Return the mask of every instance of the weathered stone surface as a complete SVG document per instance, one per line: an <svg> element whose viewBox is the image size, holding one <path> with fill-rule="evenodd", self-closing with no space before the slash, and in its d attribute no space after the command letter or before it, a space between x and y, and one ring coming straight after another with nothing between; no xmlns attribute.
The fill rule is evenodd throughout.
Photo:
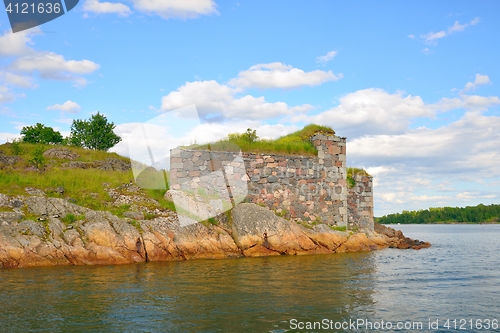
<svg viewBox="0 0 500 333"><path fill-rule="evenodd" d="M88 162L70 161L72 162L67 162L62 164L61 166L67 168L77 168L84 169L93 168L94 166L92 163Z"/></svg>
<svg viewBox="0 0 500 333"><path fill-rule="evenodd" d="M190 213L184 216L180 216L181 220L181 225L186 225L194 223L189 219L196 219L196 222L202 221L219 214L223 212L223 199L225 198L220 199L205 197L198 195L189 195L183 192L174 190L168 190L164 197L169 199L166 200L174 201L177 209L181 209L184 211ZM229 197L226 198L226 204L230 205Z"/></svg>
<svg viewBox="0 0 500 333"><path fill-rule="evenodd" d="M120 159L110 158L105 159L107 160L102 161L98 161L94 162L95 167L99 169L111 171L126 171L131 169L131 165L129 161L125 161Z"/></svg>
<svg viewBox="0 0 500 333"><path fill-rule="evenodd" d="M112 158L107 158L106 160L102 161L86 162L74 161L63 163L62 166L68 168L80 168L82 169L95 168L108 171L126 171L131 169L131 163L128 161Z"/></svg>
<svg viewBox="0 0 500 333"><path fill-rule="evenodd" d="M315 225L312 230L305 228L303 229L306 234L312 241L321 246L331 251L331 252L335 252L342 244L346 242L349 237L349 234L345 232L335 231L323 224Z"/></svg>
<svg viewBox="0 0 500 333"><path fill-rule="evenodd" d="M341 245L337 250L337 252L350 252L369 251L378 249L378 245L367 237L367 235L363 233L358 233L349 237L346 242Z"/></svg>
<svg viewBox="0 0 500 333"><path fill-rule="evenodd" d="M17 156L12 156L4 155L1 151L0 154L0 167L5 166L10 166L15 164L19 161L22 160Z"/></svg>
<svg viewBox="0 0 500 333"><path fill-rule="evenodd" d="M8 207L9 205L9 198L5 195L0 193L0 207Z"/></svg>
<svg viewBox="0 0 500 333"><path fill-rule="evenodd" d="M311 251L317 248L317 245L302 232L298 226L293 224L286 220L277 216L271 211L265 208L253 204L243 203L236 206L232 211L233 220L232 227L232 232L236 243L240 249L246 250L257 245L261 245L270 250L283 254L297 254L298 252Z"/></svg>
<svg viewBox="0 0 500 333"><path fill-rule="evenodd" d="M53 148L48 150L43 153L44 156L50 158L57 158L64 159L73 160L79 157L79 155L69 149L65 148Z"/></svg>
<svg viewBox="0 0 500 333"><path fill-rule="evenodd" d="M420 248L429 243L408 240L398 231L388 228L376 227L381 233L364 234L360 233L352 235L348 232L336 231L322 224L307 228L277 216L270 210L254 204L240 204L231 211L231 219L226 213L218 216L216 225L198 223L182 227L179 222L176 214L172 212L151 220L140 220L135 225L108 212L99 212L75 205L63 199L34 196L18 196L14 198L0 195L0 199L10 207L15 199L19 207L33 215L45 216L43 221L26 220L19 222L23 217L17 212L1 212L0 218L0 267L18 267L60 265L108 264L130 263L144 261L160 261L211 258L249 257L286 254L299 255L305 254L362 251L388 247L405 248ZM71 213L80 216L78 220L69 224L62 223L61 218Z"/></svg>
<svg viewBox="0 0 500 333"><path fill-rule="evenodd" d="M374 231L385 239L387 246L388 247L402 249L417 249L427 248L431 246L431 244L427 242L416 240L414 240L404 236L400 230L396 230L392 228L376 223L375 222Z"/></svg>
<svg viewBox="0 0 500 333"><path fill-rule="evenodd" d="M44 196L46 195L44 191L31 187L26 187L25 189L26 193L31 195L38 196Z"/></svg>
<svg viewBox="0 0 500 333"><path fill-rule="evenodd" d="M143 220L144 218L144 214L142 212L128 211L126 212L124 212L123 215L125 218L129 218L139 220Z"/></svg>
<svg viewBox="0 0 500 333"><path fill-rule="evenodd" d="M89 208L82 207L69 202L69 201L59 198L50 198L34 196L23 197L19 196L18 199L21 203L21 205L25 205L28 211L33 214L39 215L52 216L57 215L63 217L67 214L72 213L70 214L79 215L84 214L91 210L87 209Z"/></svg>

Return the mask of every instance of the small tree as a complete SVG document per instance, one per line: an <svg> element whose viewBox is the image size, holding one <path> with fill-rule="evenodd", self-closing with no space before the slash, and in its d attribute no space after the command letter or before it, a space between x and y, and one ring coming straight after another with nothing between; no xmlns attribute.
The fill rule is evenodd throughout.
<svg viewBox="0 0 500 333"><path fill-rule="evenodd" d="M36 168L41 171L45 169L45 159L43 155L43 150L39 145L32 153L32 158L28 160L29 163Z"/></svg>
<svg viewBox="0 0 500 333"><path fill-rule="evenodd" d="M58 144L62 142L63 138L60 132L56 131L52 128L39 123L34 126L26 126L22 128L21 133L23 142L33 143L50 144Z"/></svg>
<svg viewBox="0 0 500 333"><path fill-rule="evenodd" d="M242 137L249 142L252 143L256 141L257 141L258 137L256 133L256 130L251 130L253 129L248 128L246 132L242 134Z"/></svg>
<svg viewBox="0 0 500 333"><path fill-rule="evenodd" d="M71 132L69 140L70 145L87 148L95 150L101 150L106 151L114 146L121 141L121 138L113 132L115 127L114 123L108 123L107 118L98 112L97 114L91 116L90 120L74 120L71 126Z"/></svg>
<svg viewBox="0 0 500 333"><path fill-rule="evenodd" d="M21 147L20 140L18 139L14 139L11 144L11 150L13 154L14 155L18 156L22 154L23 152L23 148Z"/></svg>

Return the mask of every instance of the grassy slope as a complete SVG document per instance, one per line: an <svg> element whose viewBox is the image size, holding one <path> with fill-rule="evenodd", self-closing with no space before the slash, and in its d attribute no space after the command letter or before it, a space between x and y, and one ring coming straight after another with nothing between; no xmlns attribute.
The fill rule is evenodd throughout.
<svg viewBox="0 0 500 333"><path fill-rule="evenodd" d="M76 204L96 210L106 210L117 214L128 209L128 207L111 207L112 200L106 191L102 183L108 183L110 188L116 188L134 181L132 170L122 171L106 171L93 168L85 169L73 168L69 169L61 166L69 160L53 158L45 158L46 167L41 171L34 169L29 161L33 156L34 151L40 148L44 151L59 146L20 143L21 152L17 156L22 159L13 166L5 166L0 169L0 193L8 195L27 195L24 188L31 187L41 189L50 197L61 197L74 199ZM74 161L91 162L112 158L129 161L129 159L114 153L89 150L81 148L63 146L81 156ZM162 198L166 190L140 190L141 194L160 202L161 208L172 209L172 205ZM15 156L11 144L0 145L0 152L8 156ZM60 186L64 187L64 196L59 195L54 189Z"/></svg>

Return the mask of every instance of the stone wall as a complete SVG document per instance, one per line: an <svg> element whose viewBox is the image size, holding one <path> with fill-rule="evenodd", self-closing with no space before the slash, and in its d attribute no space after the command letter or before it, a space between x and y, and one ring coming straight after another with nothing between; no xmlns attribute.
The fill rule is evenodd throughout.
<svg viewBox="0 0 500 333"><path fill-rule="evenodd" d="M310 139L318 151L318 157L271 154L240 153L239 151L227 152L178 149L171 150L170 188L215 199L210 201L210 205L218 205L217 210L222 210L239 202L244 201L267 206L278 214L290 218L299 219L309 222L321 222L336 226L356 227L356 220L358 216L363 218L363 227L368 225L365 216L368 211L365 204L357 204L358 199L353 199L351 211L357 207L361 209L353 219L349 220L348 197L349 192L346 181L346 139L342 137L317 134Z"/></svg>
<svg viewBox="0 0 500 333"><path fill-rule="evenodd" d="M373 205L373 177L358 174L353 176L355 183L354 187L348 188L347 204L348 206L348 228L353 229L357 228L360 230L374 230Z"/></svg>

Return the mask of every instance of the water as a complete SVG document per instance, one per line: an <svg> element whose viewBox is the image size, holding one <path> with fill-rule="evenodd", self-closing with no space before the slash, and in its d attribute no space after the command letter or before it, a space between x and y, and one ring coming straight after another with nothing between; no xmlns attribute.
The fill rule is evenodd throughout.
<svg viewBox="0 0 500 333"><path fill-rule="evenodd" d="M500 332L491 321L489 329L479 329L477 320L500 320L499 302L500 298L500 225L400 225L400 229L409 237L430 241L433 248L418 251L388 249L374 252L294 257L290 256L217 260L207 260L110 266L55 267L0 270L0 332L274 332L324 332L328 331L349 332ZM329 327L345 324L346 330L298 329L307 322L320 322L327 319ZM387 329L387 323L418 326ZM361 325L355 330L346 326L350 321ZM429 328L429 319L433 324L439 320L437 329ZM449 318L449 330L444 326Z"/></svg>

